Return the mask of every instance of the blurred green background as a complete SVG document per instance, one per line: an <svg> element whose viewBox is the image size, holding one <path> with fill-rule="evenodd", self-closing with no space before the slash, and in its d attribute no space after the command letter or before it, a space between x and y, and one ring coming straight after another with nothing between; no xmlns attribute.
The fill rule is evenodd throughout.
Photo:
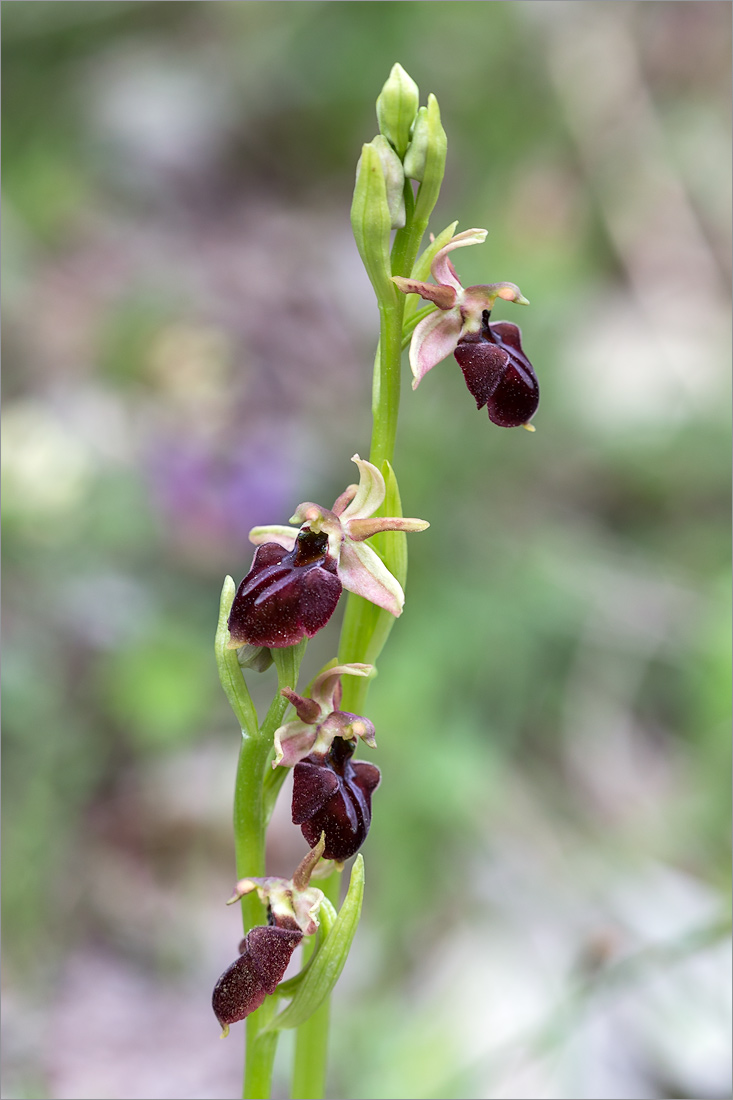
<svg viewBox="0 0 733 1100"><path fill-rule="evenodd" d="M349 455L368 452L370 371L378 319L349 231L349 204L359 146L375 134L374 100L395 59L439 99L449 140L448 172L432 228L486 226L487 244L459 255L463 283L515 280L533 306L500 314L519 322L543 390L536 434L498 429L476 410L453 360L435 370L413 396L406 378L397 466L406 513L431 519L430 533L413 538L406 612L393 633L370 698L383 777L366 852L367 894L362 927L337 994L329 1095L357 1098L728 1097L729 718L730 4L714 2L185 2L7 2L3 5L5 749L4 762L4 1097L215 1098L238 1095L242 1028L223 1044L209 1005L211 987L237 949L237 913L223 906L234 880L230 808L238 734L216 679L211 643L222 577L248 571L250 525L285 521L302 498L329 502L353 476ZM283 794L271 833L270 870L289 875L305 847ZM335 652L338 614L307 652L308 677ZM276 1095L285 1096L289 1038L278 1057ZM273 689L270 672L253 689L263 705Z"/></svg>

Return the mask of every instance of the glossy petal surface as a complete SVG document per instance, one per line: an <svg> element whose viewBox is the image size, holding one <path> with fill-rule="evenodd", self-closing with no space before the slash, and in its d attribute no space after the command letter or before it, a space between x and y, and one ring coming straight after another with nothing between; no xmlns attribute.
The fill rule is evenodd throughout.
<svg viewBox="0 0 733 1100"><path fill-rule="evenodd" d="M327 537L307 532L300 532L293 550L289 552L276 543L266 543L257 550L250 571L240 585L233 602L229 623L232 647L248 644L278 648L294 645L306 636L311 637L327 623L336 607L343 588L337 574L337 562L327 554Z"/></svg>

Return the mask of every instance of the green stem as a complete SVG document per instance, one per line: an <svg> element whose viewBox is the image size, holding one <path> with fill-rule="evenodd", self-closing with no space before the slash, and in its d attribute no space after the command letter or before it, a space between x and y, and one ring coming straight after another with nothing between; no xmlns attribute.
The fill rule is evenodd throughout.
<svg viewBox="0 0 733 1100"><path fill-rule="evenodd" d="M330 997L327 997L318 1009L297 1030L291 1096L295 1100L320 1100L324 1097L327 1065L330 1007ZM341 882L340 872L334 872L322 884L322 888L327 898L337 907ZM310 937L303 946L303 966L307 962L315 947L315 937Z"/></svg>
<svg viewBox="0 0 733 1100"><path fill-rule="evenodd" d="M393 464L399 410L405 297L401 294L379 301L380 323L380 339L374 366L372 409L373 422L370 461L380 469L385 460ZM343 663L358 662L375 663L393 625L392 617L361 597L350 592L347 601L339 648L339 661ZM395 234L391 257L391 269L394 274L410 276L427 224L427 219L414 220L415 202L409 181L405 184L406 225ZM343 684L342 708L361 714L371 682L350 677Z"/></svg>
<svg viewBox="0 0 733 1100"><path fill-rule="evenodd" d="M384 459L393 462L400 398L402 338L402 317L404 309L404 296L401 300L380 303L380 338L378 354L375 364L372 407L373 427L370 455L370 461L380 469Z"/></svg>
<svg viewBox="0 0 733 1100"><path fill-rule="evenodd" d="M274 1015L278 1007L278 998L269 995L261 1007L246 1019L246 1036L247 1050L245 1062L243 1097L247 1100L266 1100L270 1097L272 1074L279 1032L275 1031L261 1033L261 1029Z"/></svg>

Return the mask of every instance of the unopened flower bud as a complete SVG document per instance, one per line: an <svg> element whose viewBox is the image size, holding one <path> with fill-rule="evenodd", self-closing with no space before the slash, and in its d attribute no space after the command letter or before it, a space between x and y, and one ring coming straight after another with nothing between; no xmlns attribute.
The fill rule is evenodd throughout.
<svg viewBox="0 0 733 1100"><path fill-rule="evenodd" d="M422 181L425 168L428 143L428 128L427 107L421 107L416 118L407 152L404 158L404 172L407 177L415 180Z"/></svg>
<svg viewBox="0 0 733 1100"><path fill-rule="evenodd" d="M428 98L427 106L419 112L413 133L414 152L411 156L409 149L405 159L405 172L408 177L420 180L421 184L416 199L414 218L426 224L437 200L444 174L447 151L447 138L441 122L439 106L436 98L432 93Z"/></svg>
<svg viewBox="0 0 733 1100"><path fill-rule="evenodd" d="M378 122L381 134L390 142L401 160L408 146L410 131L419 106L419 93L418 86L400 64L396 63L392 68L390 75L383 87L376 104Z"/></svg>
<svg viewBox="0 0 733 1100"><path fill-rule="evenodd" d="M382 165L384 175L387 201L390 212L391 228L400 228L404 226L406 217L404 191L404 183L405 177L402 162L388 141L381 135L377 135L370 144L377 149Z"/></svg>
<svg viewBox="0 0 733 1100"><path fill-rule="evenodd" d="M394 294L394 285L391 281L390 236L392 225L392 215L387 198L387 188L382 160L378 149L373 142L362 146L362 153L357 166L356 180L351 210L351 220L355 241L368 275L377 295L380 300L391 300Z"/></svg>
<svg viewBox="0 0 733 1100"><path fill-rule="evenodd" d="M273 657L270 649L264 646L257 646L248 644L237 649L237 656L241 668L247 668L259 672L264 672L273 664Z"/></svg>

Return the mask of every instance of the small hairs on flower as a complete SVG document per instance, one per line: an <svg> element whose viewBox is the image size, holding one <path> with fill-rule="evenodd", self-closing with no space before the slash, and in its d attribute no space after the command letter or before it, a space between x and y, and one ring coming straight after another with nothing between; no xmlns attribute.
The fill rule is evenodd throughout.
<svg viewBox="0 0 733 1100"><path fill-rule="evenodd" d="M294 950L302 940L303 934L300 930L266 926L257 926L249 932L240 946L240 955L225 971L216 982L212 997L212 1007L225 1036L231 1024L242 1020L262 1005L267 995L273 993L284 976Z"/></svg>

